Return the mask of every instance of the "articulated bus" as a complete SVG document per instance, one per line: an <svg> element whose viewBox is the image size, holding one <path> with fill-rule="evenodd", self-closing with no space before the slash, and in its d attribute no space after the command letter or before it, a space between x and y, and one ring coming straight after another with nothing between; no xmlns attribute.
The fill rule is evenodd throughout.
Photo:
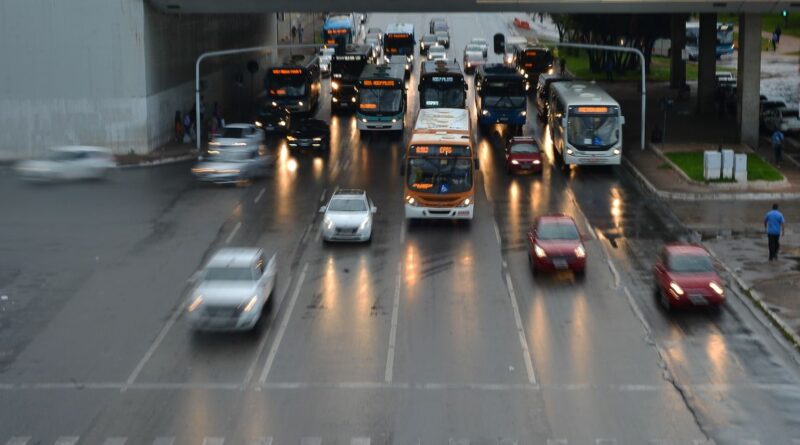
<svg viewBox="0 0 800 445"><path fill-rule="evenodd" d="M358 92L356 86L359 77L365 66L369 63L373 62L373 52L371 47L367 45L348 45L343 54L335 53L331 59L331 110L335 111L343 109L357 109Z"/></svg>
<svg viewBox="0 0 800 445"><path fill-rule="evenodd" d="M477 68L474 78L475 90L475 103L478 116L478 122L481 127L497 123L507 124L515 130L522 127L526 123L527 105L524 77L513 67L495 63L481 66Z"/></svg>
<svg viewBox="0 0 800 445"><path fill-rule="evenodd" d="M418 89L420 93L419 103L421 108L465 108L468 88L461 68L457 62L453 61L439 60L435 61L426 61L422 63Z"/></svg>
<svg viewBox="0 0 800 445"><path fill-rule="evenodd" d="M384 54L391 58L401 55L406 57L406 61L410 63L414 60L414 51L416 44L413 24L407 23L394 23L388 25L383 38L383 44Z"/></svg>
<svg viewBox="0 0 800 445"><path fill-rule="evenodd" d="M622 126L624 122L620 106L610 95L597 85L578 82L560 82L552 84L548 120L554 152L557 159L567 165L581 164L616 165L621 163L622 139Z"/></svg>
<svg viewBox="0 0 800 445"><path fill-rule="evenodd" d="M321 87L320 69L317 55L296 55L290 57L280 66L269 69L265 78L265 83L267 102L275 106L281 105L285 107L292 113L311 113L318 104Z"/></svg>
<svg viewBox="0 0 800 445"><path fill-rule="evenodd" d="M406 101L405 72L403 64L387 64L381 65L367 64L362 72L357 84L358 94L357 129L362 130L393 130L402 132L404 128L404 117L406 109Z"/></svg>
<svg viewBox="0 0 800 445"><path fill-rule="evenodd" d="M450 109L446 108L420 109L402 166L401 175L405 177L404 190L405 218L410 219L462 219L471 220L474 214L475 188L475 171L479 169L479 164L471 136L471 122L469 111L464 108Z"/></svg>
<svg viewBox="0 0 800 445"><path fill-rule="evenodd" d="M322 35L324 44L348 44L352 43L356 36L356 27L354 18L352 13L347 14L335 14L330 16L324 21Z"/></svg>

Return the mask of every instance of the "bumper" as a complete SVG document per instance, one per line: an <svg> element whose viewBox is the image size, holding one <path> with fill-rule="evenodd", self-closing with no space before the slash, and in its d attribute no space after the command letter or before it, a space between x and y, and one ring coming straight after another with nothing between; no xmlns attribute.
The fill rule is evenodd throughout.
<svg viewBox="0 0 800 445"><path fill-rule="evenodd" d="M479 124L484 125L498 124L520 125L524 125L526 122L526 116L522 116L517 113L514 115L497 115L490 113L487 115L479 114L478 120Z"/></svg>
<svg viewBox="0 0 800 445"><path fill-rule="evenodd" d="M284 133L288 131L288 130L287 126L281 126L277 124L270 123L266 123L261 127L265 132L274 133Z"/></svg>
<svg viewBox="0 0 800 445"><path fill-rule="evenodd" d="M507 163L507 169L512 173L541 173L543 169L542 163L537 164L529 163L521 164L517 164Z"/></svg>
<svg viewBox="0 0 800 445"><path fill-rule="evenodd" d="M725 297L710 291L696 292L688 292L676 299L674 294L668 290L662 290L669 298L670 307L690 308L695 307L710 307L719 306L724 303Z"/></svg>
<svg viewBox="0 0 800 445"><path fill-rule="evenodd" d="M564 153L564 159L565 163L579 165L619 165L621 162L621 154L615 155L610 155L603 153L582 152L578 155Z"/></svg>
<svg viewBox="0 0 800 445"><path fill-rule="evenodd" d="M259 318L259 311L241 312L238 316L211 316L203 314L201 309L197 311L190 313L188 319L192 329L200 331L244 331L253 329Z"/></svg>
<svg viewBox="0 0 800 445"><path fill-rule="evenodd" d="M402 119L397 119L397 122L385 121L372 121L368 119L365 123L361 118L357 118L357 129L362 130L375 130L379 131L384 130L388 131L397 130L404 130L404 123Z"/></svg>
<svg viewBox="0 0 800 445"><path fill-rule="evenodd" d="M474 204L464 207L447 207L443 208L414 206L405 203L405 215L406 219L445 219L468 220L472 220L474 215Z"/></svg>
<svg viewBox="0 0 800 445"><path fill-rule="evenodd" d="M352 233L345 231L340 231L328 229L323 229L322 233L322 237L325 241L364 242L368 241L371 237L371 227L360 231L354 228Z"/></svg>
<svg viewBox="0 0 800 445"><path fill-rule="evenodd" d="M353 109L357 108L357 97L353 96L331 96L331 107L341 109Z"/></svg>
<svg viewBox="0 0 800 445"><path fill-rule="evenodd" d="M533 261L533 267L538 271L554 272L562 270L568 270L579 273L585 271L586 263L586 258L568 257L551 257L549 256L542 258L537 257L534 252L529 252Z"/></svg>
<svg viewBox="0 0 800 445"><path fill-rule="evenodd" d="M218 184L234 184L239 182L245 178L243 174L240 173L236 174L196 174L194 175L197 180L203 182Z"/></svg>

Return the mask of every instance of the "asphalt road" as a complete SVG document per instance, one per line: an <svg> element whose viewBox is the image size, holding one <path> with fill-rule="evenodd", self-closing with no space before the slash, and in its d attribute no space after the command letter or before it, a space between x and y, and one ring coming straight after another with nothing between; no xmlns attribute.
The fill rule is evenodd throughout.
<svg viewBox="0 0 800 445"><path fill-rule="evenodd" d="M502 165L502 128L479 135L481 166L475 219L470 224L406 223L403 217L401 179L397 176L403 141L383 134L359 135L352 116L332 117L333 147L326 158L290 153L281 141L268 142L278 159L274 174L247 187L211 187L194 184L185 164L116 172L108 182L33 186L0 174L0 337L0 443L15 444L353 444L788 444L800 442L800 376L797 356L735 295L720 313L665 313L654 303L648 269L658 245L682 235L661 206L637 193L618 168L578 169L565 174L548 166L540 177L507 176ZM225 246L257 245L279 255L279 272L275 305L252 335L192 334L182 312L192 277L209 253ZM551 212L571 213L587 237L589 268L583 282L568 274L533 278L527 267L524 232L534 215ZM378 208L373 242L368 245L322 245L317 209L336 187L365 187ZM513 15L452 14L451 56L458 57L468 38L504 30ZM372 14L369 25L383 27L392 20L412 21L422 34L431 15ZM415 77L408 91L413 104L405 122L410 128L416 109ZM532 123L526 129L550 149L542 127ZM318 115L329 118L327 100Z"/></svg>

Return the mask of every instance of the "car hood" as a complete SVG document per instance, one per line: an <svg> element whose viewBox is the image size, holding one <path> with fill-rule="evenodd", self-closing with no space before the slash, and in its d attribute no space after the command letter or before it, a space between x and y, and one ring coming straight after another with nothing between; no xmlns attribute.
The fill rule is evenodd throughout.
<svg viewBox="0 0 800 445"><path fill-rule="evenodd" d="M194 300L198 295L203 297L203 304L208 305L224 305L237 306L247 302L250 298L256 294L256 282L251 282L243 283L236 281L212 281L208 282L203 282L196 290L192 297Z"/></svg>
<svg viewBox="0 0 800 445"><path fill-rule="evenodd" d="M679 284L683 289L709 288L708 287L709 282L721 283L720 278L716 272L685 273L684 273L669 272L669 279Z"/></svg>
<svg viewBox="0 0 800 445"><path fill-rule="evenodd" d="M367 219L370 213L366 212L327 212L325 216L330 220L338 227L357 227Z"/></svg>
<svg viewBox="0 0 800 445"><path fill-rule="evenodd" d="M583 243L579 240L537 240L537 244L549 255L568 255L574 254L574 250Z"/></svg>
<svg viewBox="0 0 800 445"><path fill-rule="evenodd" d="M541 160L541 153L509 153L509 159L525 161Z"/></svg>

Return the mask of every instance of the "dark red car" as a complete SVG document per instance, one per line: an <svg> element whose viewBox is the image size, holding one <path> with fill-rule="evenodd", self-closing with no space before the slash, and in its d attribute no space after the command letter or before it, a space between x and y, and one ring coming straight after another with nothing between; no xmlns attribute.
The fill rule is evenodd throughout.
<svg viewBox="0 0 800 445"><path fill-rule="evenodd" d="M725 293L724 286L714 267L709 253L702 247L690 244L671 244L663 247L653 268L656 291L662 305L667 309L675 307L720 306L725 301Z"/></svg>
<svg viewBox="0 0 800 445"><path fill-rule="evenodd" d="M543 159L541 151L536 140L532 137L512 137L508 142L505 152L506 165L506 169L508 173L523 172L532 172L540 173L542 170Z"/></svg>
<svg viewBox="0 0 800 445"><path fill-rule="evenodd" d="M575 221L571 217L561 214L537 217L528 232L529 250L528 254L533 273L544 271L571 270L581 277L585 272L586 262L586 251L582 237L577 228Z"/></svg>

